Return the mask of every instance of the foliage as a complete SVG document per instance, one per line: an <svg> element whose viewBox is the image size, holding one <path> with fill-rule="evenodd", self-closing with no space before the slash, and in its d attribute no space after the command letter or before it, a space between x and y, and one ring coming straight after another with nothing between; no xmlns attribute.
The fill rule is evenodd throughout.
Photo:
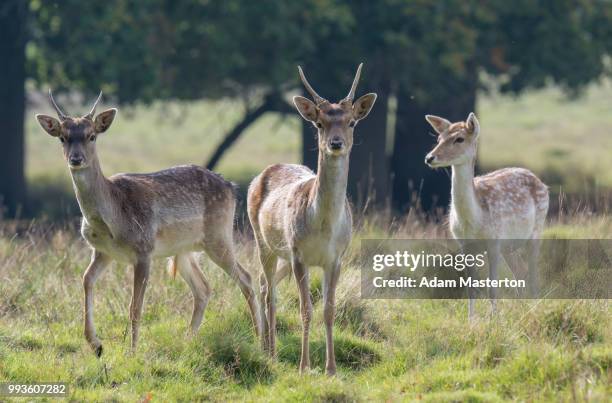
<svg viewBox="0 0 612 403"><path fill-rule="evenodd" d="M372 82L388 81L409 89L417 100L443 102L453 91L452 83L468 79L479 66L489 74L504 76L503 90L517 92L531 86L544 86L550 79L568 89L578 89L605 73L604 57L612 48L612 9L610 3L596 0L530 2L425 1L389 0L374 3L362 0L342 2L332 0L295 2L230 0L221 2L156 0L143 3L130 0L117 0L101 3L70 0L61 2L32 0L32 40L29 47L30 75L39 82L96 92L102 86L126 102L164 98L194 99L236 95L261 88L280 88L296 81L295 63L304 63L319 88L330 88L329 98L340 98L358 61L367 61L366 77Z"/></svg>

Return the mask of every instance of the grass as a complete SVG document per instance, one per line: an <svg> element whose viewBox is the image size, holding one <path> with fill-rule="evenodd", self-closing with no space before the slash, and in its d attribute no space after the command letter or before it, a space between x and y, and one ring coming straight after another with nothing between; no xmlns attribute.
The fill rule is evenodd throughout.
<svg viewBox="0 0 612 403"><path fill-rule="evenodd" d="M542 177L549 186L554 187L563 186L566 191L577 192L591 192L598 187L612 188L612 160L609 156L612 145L612 137L605 134L612 121L608 105L612 103L612 82L604 81L591 87L578 100L570 100L556 88L528 92L519 98L506 97L497 95L479 97L477 110L481 118L480 160L484 169L489 169L507 166L523 166L531 169Z"/></svg>
<svg viewBox="0 0 612 403"><path fill-rule="evenodd" d="M294 280L280 284L278 307L278 360L270 360L262 353L252 332L244 300L225 275L204 256L200 259L214 291L198 335L190 336L187 331L193 301L185 283L166 274L164 261L156 261L147 293L139 347L135 354L129 354L128 310L131 288L131 270L116 266L108 269L96 284L96 325L105 349L102 359L96 359L82 337L82 275L91 253L74 228L35 223L17 235L12 222L0 224L0 381L67 381L72 401L314 401L329 402L362 401L488 402L509 401L608 401L612 391L612 313L609 301L499 300L499 316L487 320L488 303L481 301L476 306L481 320L472 325L466 323L467 303L463 300L366 300L360 298L359 238L434 238L448 236L445 227L426 222L414 212L391 221L383 213L359 219L337 292L335 335L338 375L329 379L324 374L324 332L322 323L321 276L314 269L311 287L315 311L311 329L311 371L301 377L298 372L301 326ZM609 81L590 88L578 102L567 102L555 88L532 92L516 99L494 95L480 97L478 110L482 125L481 159L484 170L506 165L523 165L542 175L549 184L580 192L612 187L611 139L604 128L612 126L612 116L604 109L612 100ZM156 104L122 109L113 129L99 140L99 152L105 173L152 171L183 163L202 164L242 112L239 105L230 101ZM296 116L269 114L252 126L221 162L218 170L232 180L245 183L269 163L299 161L299 121ZM71 186L58 143L43 133L33 118L27 120L27 173L33 194L40 193L41 209L75 209ZM612 221L604 209L598 216L567 208L551 220L544 235L548 238L612 238ZM249 236L240 238L240 259L255 276L258 268ZM45 112L47 104L31 106L31 112Z"/></svg>
<svg viewBox="0 0 612 403"><path fill-rule="evenodd" d="M344 401L395 400L443 402L552 401L604 401L609 398L612 373L612 312L609 301L501 300L498 317L487 320L488 302L478 302L480 321L468 326L465 300L366 300L359 298L358 239L389 232L380 219L365 219L351 246L337 294L338 315L335 324L335 340L339 374L332 379L324 375L324 336L321 301L316 298L311 340L312 371L302 377L298 373L301 328L296 304L297 294L293 282L282 282L279 291L279 327L278 360L274 361L263 355L251 330L246 305L236 286L204 256L202 263L214 291L200 333L190 337L187 332L192 302L188 287L178 278L174 280L164 270L164 261L156 261L147 293L139 349L130 355L127 331L132 271L115 266L102 275L96 287L96 323L106 351L101 359L94 358L82 335L82 286L79 282L90 252L73 230L32 231L26 236L12 239L8 228L0 239L0 379L8 381L68 381L71 399L75 401L133 401L151 399L162 401L242 400L251 401ZM612 221L593 216L566 218L549 226L546 237L589 233L591 237L612 238ZM409 238L435 232L432 224L413 222L397 226L390 236ZM258 267L253 258L252 242L246 236L240 247L241 259L254 274ZM317 270L311 291L320 292Z"/></svg>

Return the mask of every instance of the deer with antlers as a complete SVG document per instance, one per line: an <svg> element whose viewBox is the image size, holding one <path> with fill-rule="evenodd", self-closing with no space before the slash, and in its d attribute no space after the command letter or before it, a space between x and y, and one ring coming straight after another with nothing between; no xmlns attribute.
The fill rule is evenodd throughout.
<svg viewBox="0 0 612 403"><path fill-rule="evenodd" d="M360 63L348 95L337 103L331 103L317 94L305 78L302 69L297 67L303 84L314 100L295 95L293 101L301 116L318 129L318 168L316 174L303 165L281 164L269 166L251 182L248 193L248 214L254 233L260 260L263 267L260 308L265 308L263 326L263 347L273 357L275 353L276 321L275 294L276 283L292 270L298 286L303 329L300 368L301 373L309 367L309 329L312 316L312 305L309 292L309 266L323 267L323 288L324 319L326 331L326 372L330 375L335 374L336 368L332 331L335 313L335 292L340 273L341 259L350 242L352 229L352 215L346 195L350 151L353 144L353 132L356 124L368 115L376 99L376 94L370 93L353 102L362 67Z"/></svg>
<svg viewBox="0 0 612 403"><path fill-rule="evenodd" d="M439 116L427 115L426 119L438 135L437 145L425 158L425 163L433 168L452 166L451 193L451 202L449 220L451 232L454 238L462 240L471 239L486 239L489 264L489 278L497 279L498 266L504 253L515 277L528 276L528 283L531 294L535 295L538 286L537 265L540 244L539 239L544 227L549 204L549 195L547 186L533 173L523 168L505 168L474 178L474 167L476 159L480 125L474 113L470 113L466 121L453 123ZM527 271L515 256L505 253L501 239L531 240L527 243L528 265ZM468 289L469 298L468 313L470 319L474 318L474 290ZM489 288L493 313L495 310L496 288Z"/></svg>
<svg viewBox="0 0 612 403"><path fill-rule="evenodd" d="M106 178L102 172L96 151L97 138L107 131L114 120L117 109L108 109L95 116L95 109L101 98L102 92L89 113L81 117L69 117L57 106L50 89L49 97L59 119L39 113L36 118L48 134L59 139L62 144L64 157L68 164L76 196L83 216L81 234L93 250L91 261L83 277L84 295L84 336L98 357L103 353L102 345L96 334L93 318L93 288L98 277L112 261L132 265L134 269L133 290L129 312L131 324L131 349L136 350L145 291L153 258L170 257L173 266L189 286L193 295L194 303L190 327L194 333L200 326L211 291L210 287L198 264L195 252L204 250L210 258L237 282L248 304L256 333L260 331L259 309L249 273L237 262L234 251L233 228L236 202L234 186L220 176L199 166L178 166L149 174L119 174Z"/></svg>

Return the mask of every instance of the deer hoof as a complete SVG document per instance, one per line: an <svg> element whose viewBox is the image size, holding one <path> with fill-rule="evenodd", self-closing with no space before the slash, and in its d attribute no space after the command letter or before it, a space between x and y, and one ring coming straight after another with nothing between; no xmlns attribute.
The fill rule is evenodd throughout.
<svg viewBox="0 0 612 403"><path fill-rule="evenodd" d="M98 345L94 350L96 357L99 358L101 357L103 352L103 348L102 345Z"/></svg>

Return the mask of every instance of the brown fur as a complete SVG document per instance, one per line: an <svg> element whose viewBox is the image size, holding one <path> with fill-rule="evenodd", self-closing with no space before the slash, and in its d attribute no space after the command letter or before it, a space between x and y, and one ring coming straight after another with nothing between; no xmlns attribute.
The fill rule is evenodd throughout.
<svg viewBox="0 0 612 403"><path fill-rule="evenodd" d="M108 178L103 175L98 159L95 146L97 137L109 128L117 111L113 109L103 112L93 119L93 111L85 117L73 118L60 114L61 124L57 119L44 115L36 115L42 127L51 135L61 139L65 158L69 165L76 195L83 216L81 233L93 250L91 262L83 277L85 296L85 337L98 355L102 354L102 346L96 335L93 319L93 287L98 276L113 260L134 266L134 281L130 313L132 328L132 349L136 348L143 302L152 258L172 257L171 268L174 276L178 271L191 289L194 299L191 328L195 332L199 328L210 294L210 288L193 254L202 250L237 282L248 303L256 333L260 331L259 310L249 275L236 260L233 239L233 227L236 202L234 185L214 173L196 165L179 166L148 174L118 174Z"/></svg>
<svg viewBox="0 0 612 403"><path fill-rule="evenodd" d="M472 113L465 122L450 123L448 120L427 114L426 118L439 135L437 144L424 160L432 167L452 167L451 207L449 217L450 230L453 236L462 242L466 239L487 239L489 247L489 278L497 279L497 267L502 256L500 239L528 239L528 253L529 265L528 270L511 263L517 260L508 258L509 266L518 279L526 273L529 277L528 286L532 295L536 295L538 286L537 259L539 252L539 238L543 230L549 203L548 187L531 172L522 168L505 168L474 178L474 170L480 126L477 117ZM468 312L471 320L474 310L474 297L469 289L470 300ZM495 311L495 289L490 290L492 307Z"/></svg>
<svg viewBox="0 0 612 403"><path fill-rule="evenodd" d="M273 165L267 168L251 182L248 194L248 212L263 270L260 280L261 292L261 308L266 307L261 316L266 318L264 324L263 348L271 355L275 354L276 311L275 302L275 285L292 269L296 279L300 295L300 308L303 326L300 370L304 371L309 365L309 344L308 335L312 312L308 286L310 266L321 266L324 272L324 318L326 329L326 372L334 375L336 368L332 332L335 309L335 291L339 276L342 257L350 242L352 229L352 218L346 194L350 150L353 144L353 129L356 123L367 116L376 99L376 94L368 94L360 98L353 104L354 91L360 72L360 66L348 97L337 103L331 103L317 95L299 69L304 84L315 100L316 104L305 97L294 97L294 103L302 117L318 128L318 168L316 174L304 166L285 164Z"/></svg>

